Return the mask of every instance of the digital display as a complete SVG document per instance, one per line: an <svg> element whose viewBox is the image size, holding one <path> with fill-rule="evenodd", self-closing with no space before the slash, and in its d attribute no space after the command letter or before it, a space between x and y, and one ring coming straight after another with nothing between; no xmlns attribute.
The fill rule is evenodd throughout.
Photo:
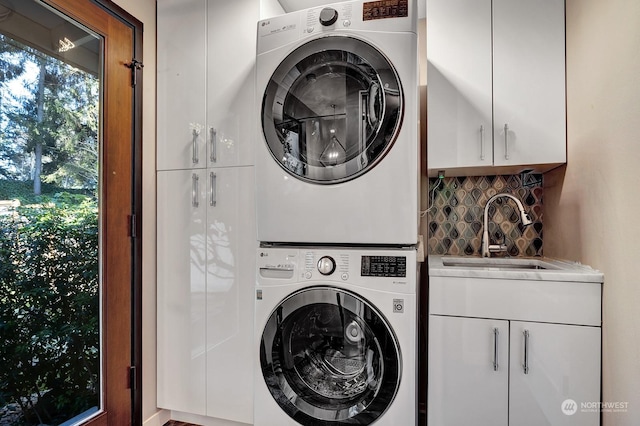
<svg viewBox="0 0 640 426"><path fill-rule="evenodd" d="M366 277L406 277L406 257L400 256L362 256L361 272L361 276Z"/></svg>
<svg viewBox="0 0 640 426"><path fill-rule="evenodd" d="M378 1L371 1L363 3L363 21L391 18L406 17L408 16L408 0L382 0Z"/></svg>

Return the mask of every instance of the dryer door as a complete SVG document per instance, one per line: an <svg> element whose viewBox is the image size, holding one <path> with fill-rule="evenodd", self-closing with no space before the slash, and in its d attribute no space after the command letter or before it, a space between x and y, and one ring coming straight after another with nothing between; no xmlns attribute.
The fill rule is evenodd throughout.
<svg viewBox="0 0 640 426"><path fill-rule="evenodd" d="M265 327L262 337L260 355L263 376L273 398L288 415L302 425L369 425L382 415L394 400L401 379L401 355L397 340L388 323L376 309L365 300L353 293L330 287L311 287L292 294L275 309Z"/></svg>
<svg viewBox="0 0 640 426"><path fill-rule="evenodd" d="M403 115L403 95L400 81L394 67L382 53L364 41L348 36L328 36L310 41L293 51L277 68L266 87L262 107L262 128L267 145L273 157L288 173L302 180L323 184L329 184L347 181L367 172L379 162L390 149L400 128Z"/></svg>

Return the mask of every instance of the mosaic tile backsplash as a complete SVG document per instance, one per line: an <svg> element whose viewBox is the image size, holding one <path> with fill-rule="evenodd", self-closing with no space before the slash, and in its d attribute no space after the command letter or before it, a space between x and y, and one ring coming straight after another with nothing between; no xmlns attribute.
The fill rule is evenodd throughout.
<svg viewBox="0 0 640 426"><path fill-rule="evenodd" d="M532 225L523 228L516 204L508 198L500 198L494 201L489 209L489 235L492 244L506 242L507 252L491 254L494 256L542 256L543 244L542 235L543 231L542 222L543 206L542 202L543 190L541 174L525 174L521 175L466 177L445 177L439 184L437 178L429 179L429 193L427 194L429 203L427 249L429 254L440 255L480 256L481 252L484 208L488 199L497 193L508 193L518 198L533 221Z"/></svg>

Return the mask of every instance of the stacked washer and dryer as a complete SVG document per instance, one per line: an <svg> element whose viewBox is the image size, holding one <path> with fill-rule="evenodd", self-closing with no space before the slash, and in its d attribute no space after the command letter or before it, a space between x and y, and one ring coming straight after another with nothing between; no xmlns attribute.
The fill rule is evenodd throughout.
<svg viewBox="0 0 640 426"><path fill-rule="evenodd" d="M344 425L408 426L417 424L417 315L418 171L419 166L416 3L412 0L351 1L298 11L258 22L257 42L257 102L260 119L256 153L256 197L258 239L255 317L255 426Z"/></svg>

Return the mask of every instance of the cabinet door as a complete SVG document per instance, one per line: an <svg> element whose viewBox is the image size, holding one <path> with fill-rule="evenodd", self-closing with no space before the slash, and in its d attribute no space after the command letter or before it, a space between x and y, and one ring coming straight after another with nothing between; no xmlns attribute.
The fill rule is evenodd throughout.
<svg viewBox="0 0 640 426"><path fill-rule="evenodd" d="M207 331L207 416L253 424L253 359L255 355L252 348L256 242L253 193L254 179L253 167L209 168L207 203L208 214L207 225Z"/></svg>
<svg viewBox="0 0 640 426"><path fill-rule="evenodd" d="M205 0L157 0L157 170L197 168L206 168L206 139L208 134L206 124L206 6Z"/></svg>
<svg viewBox="0 0 640 426"><path fill-rule="evenodd" d="M508 349L509 328L508 321L429 315L428 367L428 404L427 413L429 426L460 426L479 425L506 426L508 419Z"/></svg>
<svg viewBox="0 0 640 426"><path fill-rule="evenodd" d="M581 410L581 403L600 402L600 367L601 341L600 328L596 327L520 322L511 321L510 381L510 399L509 421L510 425L526 426L599 426L600 411L589 412ZM568 400L575 402L577 411L570 415L564 413L562 408L572 408L564 402ZM525 352L525 330L528 334Z"/></svg>
<svg viewBox="0 0 640 426"><path fill-rule="evenodd" d="M494 102L494 165L507 165L561 163L566 162L565 66L565 25L564 0L493 0L494 29L493 48L494 75L493 80Z"/></svg>
<svg viewBox="0 0 640 426"><path fill-rule="evenodd" d="M253 164L253 145L257 132L254 102L256 41L256 23L259 19L260 2L253 0L208 0L207 82L207 117L208 127L207 160L210 167L215 167Z"/></svg>
<svg viewBox="0 0 640 426"><path fill-rule="evenodd" d="M207 296L205 282L206 178L204 170L189 171L162 171L157 174L157 340L158 407L205 415L205 373L206 359L205 355L206 305Z"/></svg>
<svg viewBox="0 0 640 426"><path fill-rule="evenodd" d="M493 165L492 136L492 123L491 0L428 0L427 5L427 41L428 153L428 169L445 169L455 167L488 166Z"/></svg>

